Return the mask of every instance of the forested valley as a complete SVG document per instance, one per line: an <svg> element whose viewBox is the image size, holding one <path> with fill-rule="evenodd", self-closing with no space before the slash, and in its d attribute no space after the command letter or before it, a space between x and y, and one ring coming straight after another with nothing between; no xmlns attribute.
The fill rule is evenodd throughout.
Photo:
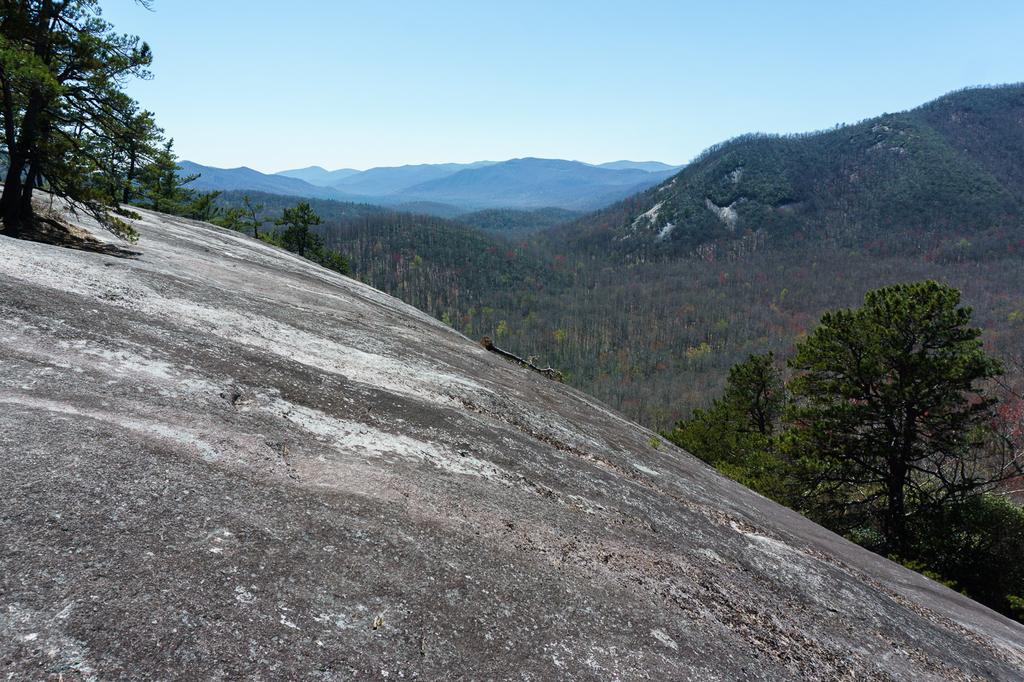
<svg viewBox="0 0 1024 682"><path fill-rule="evenodd" d="M907 114L884 116L882 121L903 121L916 132L899 134L900 152L885 146L894 126L874 120L814 135L782 138L752 136L715 147L666 183L600 212L551 226L565 211L488 211L449 219L324 200L310 200L324 222L316 228L328 246L347 257L353 275L427 312L473 338L489 335L502 347L560 369L568 381L654 429L665 429L719 395L729 368L749 354L772 351L785 358L824 310L856 304L867 290L897 282L934 278L962 290L992 351L1017 368L1024 353L1024 236L1021 232L1024 171L1013 151L1023 144L1024 88L1009 87L957 92ZM715 206L739 204L733 224L695 199L728 186L733 195L715 195ZM268 223L295 199L253 194L264 207ZM860 184L855 192L843 194L820 178L840 175ZM216 199L223 207L240 206L244 193L235 191ZM834 207L839 195L847 202L842 212Z"/></svg>
<svg viewBox="0 0 1024 682"><path fill-rule="evenodd" d="M328 227L326 240L350 256L356 276L438 317L474 339L489 334L500 345L561 369L569 381L654 429L664 429L718 395L729 368L750 353L772 350L785 357L824 310L856 304L867 290L889 283L934 278L961 289L985 332L985 340L996 353L1009 358L1023 357L1024 317L1024 247L1005 243L1005 235L951 234L924 242L912 234L894 235L859 248L833 239L808 238L784 244L749 241L740 248L721 248L675 260L621 266L599 258L544 252L531 242L499 243L427 217L399 222L369 218ZM988 245L1002 242L1007 252Z"/></svg>

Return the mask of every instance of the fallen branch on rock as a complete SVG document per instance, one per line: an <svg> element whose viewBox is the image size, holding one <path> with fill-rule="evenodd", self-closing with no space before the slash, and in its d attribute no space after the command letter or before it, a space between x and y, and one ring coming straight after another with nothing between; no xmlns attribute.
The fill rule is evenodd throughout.
<svg viewBox="0 0 1024 682"><path fill-rule="evenodd" d="M481 339L481 344L484 348L524 367L537 372L550 379L560 382L564 382L564 377L560 371L550 367L542 368L529 361L509 352L495 346L489 336L486 336Z"/></svg>

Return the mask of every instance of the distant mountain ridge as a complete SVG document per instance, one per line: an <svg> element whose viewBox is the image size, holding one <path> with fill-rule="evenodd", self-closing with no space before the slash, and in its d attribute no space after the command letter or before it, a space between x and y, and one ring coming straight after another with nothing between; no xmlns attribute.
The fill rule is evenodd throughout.
<svg viewBox="0 0 1024 682"><path fill-rule="evenodd" d="M317 186L298 178L278 175L268 175L247 167L227 169L211 167L186 160L179 162L180 174L185 175L199 174L199 178L190 183L188 187L206 191L219 190L223 191L240 190L256 191L291 196L335 199L340 198L337 192L331 189Z"/></svg>
<svg viewBox="0 0 1024 682"><path fill-rule="evenodd" d="M752 232L771 234L827 232L833 234L902 230L936 231L1024 225L1024 86L1018 85L976 88L954 92L908 112L882 115L856 124L799 136L747 135L711 147L669 181L576 221L562 232L572 245L601 252L610 248L624 252L685 253L710 240L741 238Z"/></svg>
<svg viewBox="0 0 1024 682"><path fill-rule="evenodd" d="M364 171L349 169L328 170L315 166L266 175L250 168L220 169L186 161L181 163L183 173L198 173L202 176L190 186L203 190L251 190L276 194L395 206L414 205L429 207L439 214L453 215L461 211L506 208L530 210L549 207L570 210L594 210L656 184L675 172L676 168L655 162L618 161L600 165L554 159L524 158L499 162L483 161L465 164L427 164L374 168Z"/></svg>
<svg viewBox="0 0 1024 682"><path fill-rule="evenodd" d="M324 187L330 187L348 176L360 173L357 169L345 168L331 171L319 166L311 166L305 168L282 171L275 174L280 176L296 178L313 185Z"/></svg>
<svg viewBox="0 0 1024 682"><path fill-rule="evenodd" d="M407 188L403 192L406 196L451 204L481 207L505 207L536 208L550 206L572 209L585 209L603 205L634 192L658 183L675 171L650 172L638 169L609 169L573 161L533 158L521 158L472 169L466 169L444 177Z"/></svg>
<svg viewBox="0 0 1024 682"><path fill-rule="evenodd" d="M648 161L640 162L625 160L595 164L597 167L618 170L632 169L643 170L650 172L656 172L678 170L683 166L674 166L656 161Z"/></svg>
<svg viewBox="0 0 1024 682"><path fill-rule="evenodd" d="M334 188L347 193L374 196L388 196L402 193L409 188L419 184L446 177L461 171L484 167L496 163L489 160L471 163L420 164L391 167L375 167L344 178L333 184Z"/></svg>

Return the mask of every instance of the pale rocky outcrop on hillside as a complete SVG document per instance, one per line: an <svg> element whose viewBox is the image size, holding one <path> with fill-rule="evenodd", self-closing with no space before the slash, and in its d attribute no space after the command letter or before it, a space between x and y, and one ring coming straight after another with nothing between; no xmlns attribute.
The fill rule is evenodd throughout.
<svg viewBox="0 0 1024 682"><path fill-rule="evenodd" d="M879 558L727 480L581 393L513 365L393 298L248 238L201 224L144 213L138 258L128 259L0 238L0 670L16 679L375 679L654 679L703 680L864 679L1009 680L1024 677L1024 628L915 573Z"/></svg>

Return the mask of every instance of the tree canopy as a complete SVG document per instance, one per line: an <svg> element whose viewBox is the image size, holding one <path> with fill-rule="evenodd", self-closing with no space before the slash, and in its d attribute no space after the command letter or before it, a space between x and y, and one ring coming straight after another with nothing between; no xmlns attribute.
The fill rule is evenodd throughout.
<svg viewBox="0 0 1024 682"><path fill-rule="evenodd" d="M107 207L131 193L130 186L142 162L151 155L159 132L150 113L141 110L121 88L128 77L147 78L152 56L148 45L135 36L118 34L101 16L98 0L3 0L0 18L0 116L2 120L2 144L8 158L0 210L5 232L17 236L33 218L32 196L39 186L85 210L120 235L130 237L134 234L128 224L111 215Z"/></svg>
<svg viewBox="0 0 1024 682"><path fill-rule="evenodd" d="M155 211L171 214L184 214L189 203L193 201L195 193L186 188L187 184L198 178L199 174L181 175L173 149L174 139L168 139L154 154L151 162L144 167L140 173L136 203Z"/></svg>
<svg viewBox="0 0 1024 682"><path fill-rule="evenodd" d="M274 221L277 226L284 226L284 230L260 236L260 238L289 250L326 268L347 275L350 270L348 261L339 251L326 247L322 238L311 229L323 221L308 202L300 202L294 206L284 208L279 218ZM258 214L263 206L253 206L249 198L245 196L243 207L252 222L253 230L257 229Z"/></svg>
<svg viewBox="0 0 1024 682"><path fill-rule="evenodd" d="M1010 500L1012 482L1020 476L1020 397L1009 395L999 405L991 392L1002 366L983 350L979 329L971 325L971 309L960 305L960 291L931 280L885 287L868 293L861 307L826 313L789 362L794 374L784 387L771 355L751 356L731 369L723 396L664 435L732 478L803 513L855 541L945 583L1006 614L1024 619L1024 509Z"/></svg>
<svg viewBox="0 0 1024 682"><path fill-rule="evenodd" d="M241 205L227 207L212 221L217 225L240 232L251 232L255 238L260 238L259 230L263 223L262 214L265 208L263 203L254 203L248 194L243 196ZM221 193L216 193L215 200Z"/></svg>
<svg viewBox="0 0 1024 682"><path fill-rule="evenodd" d="M776 455L776 437L785 404L785 393L782 378L772 353L752 355L729 371L723 396L716 399L707 410L696 409L691 419L679 423L666 437L684 449L699 454L705 461L737 480L780 502L786 501L785 471Z"/></svg>
<svg viewBox="0 0 1024 682"><path fill-rule="evenodd" d="M286 227L279 237L285 248L307 258L313 255L318 248L322 248L322 242L317 235L312 232L311 228L322 223L320 216L314 212L308 202L299 202L296 206L284 209L281 216L274 224Z"/></svg>
<svg viewBox="0 0 1024 682"><path fill-rule="evenodd" d="M931 281L890 286L867 293L862 307L826 313L813 333L799 345L790 366L800 372L789 385L795 400L791 412L795 436L804 450L813 453L815 482L828 493L829 504L881 506L881 532L890 551L905 549L908 510L938 505L972 492L990 482L992 474L976 458L982 426L992 418L993 399L985 395L982 382L1001 373L1000 364L986 355L980 340L980 329L970 326L971 309L960 305L960 291Z"/></svg>

